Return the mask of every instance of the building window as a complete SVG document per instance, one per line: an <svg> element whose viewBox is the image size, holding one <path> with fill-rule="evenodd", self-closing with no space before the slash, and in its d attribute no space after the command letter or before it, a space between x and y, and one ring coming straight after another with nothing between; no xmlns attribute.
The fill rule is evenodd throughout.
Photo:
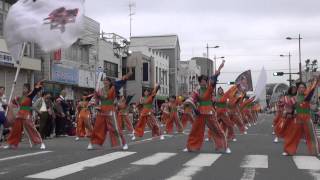
<svg viewBox="0 0 320 180"><path fill-rule="evenodd" d="M107 76L117 78L118 76L118 64L113 63L106 61L104 61L104 74L105 72Z"/></svg>
<svg viewBox="0 0 320 180"><path fill-rule="evenodd" d="M79 47L80 51L80 58L82 63L89 64L89 46L81 46Z"/></svg>
<svg viewBox="0 0 320 180"><path fill-rule="evenodd" d="M89 46L83 45L84 46L80 46L75 44L73 45L65 51L65 55L67 60L78 62L80 63L89 64Z"/></svg>
<svg viewBox="0 0 320 180"><path fill-rule="evenodd" d="M136 74L135 71L135 67L130 67L132 71L132 75L130 76L128 80L137 80L135 78ZM122 68L122 74L125 75L129 72L129 68Z"/></svg>
<svg viewBox="0 0 320 180"><path fill-rule="evenodd" d="M4 16L1 12L0 14L0 35L3 36L4 20Z"/></svg>
<svg viewBox="0 0 320 180"><path fill-rule="evenodd" d="M158 67L156 67L156 83L158 83Z"/></svg>
<svg viewBox="0 0 320 180"><path fill-rule="evenodd" d="M149 81L149 70L148 63L143 63L143 81Z"/></svg>

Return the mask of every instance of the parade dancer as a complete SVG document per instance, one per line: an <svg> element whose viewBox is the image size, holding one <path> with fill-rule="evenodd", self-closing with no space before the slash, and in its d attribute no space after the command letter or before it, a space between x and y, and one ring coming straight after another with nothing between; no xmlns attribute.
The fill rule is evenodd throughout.
<svg viewBox="0 0 320 180"><path fill-rule="evenodd" d="M124 96L120 96L120 98L118 104L118 119L117 117L118 123L118 127L121 132L123 129L123 125L124 123L128 131L132 133L133 136L134 134L134 129L132 123L129 119L128 110L128 105L133 96L131 96L127 97L127 100Z"/></svg>
<svg viewBox="0 0 320 180"><path fill-rule="evenodd" d="M187 124L189 121L191 125L192 125L194 121L194 117L193 113L192 106L191 106L188 104L187 104L182 107L183 109L181 119L182 125L184 130L187 126Z"/></svg>
<svg viewBox="0 0 320 180"><path fill-rule="evenodd" d="M91 98L95 95L88 95L88 93L84 93L82 99L83 100L79 102L77 106L77 119L76 136L75 140L77 141L81 138L85 137L91 137L93 126L91 119L92 119L90 110L89 108L94 104L90 103Z"/></svg>
<svg viewBox="0 0 320 180"><path fill-rule="evenodd" d="M253 117L251 113L252 103L253 103L255 98L254 97L248 98L250 97L245 97L243 102L240 105L240 110L242 118L246 123L247 124L248 124L250 128L252 123L253 125Z"/></svg>
<svg viewBox="0 0 320 180"><path fill-rule="evenodd" d="M195 121L192 126L192 128L187 141L187 146L183 151L199 151L203 143L205 131L205 127L207 126L213 134L213 140L215 144L216 150L223 150L227 153L232 153L228 145L225 134L218 121L215 114L212 101L213 92L217 82L217 79L220 73L220 70L223 68L225 60L223 62L215 73L208 81L208 77L201 75L198 79L200 86L199 92L194 92L191 98L184 103L190 103L194 105L199 102L199 105L196 110L197 116Z"/></svg>
<svg viewBox="0 0 320 180"><path fill-rule="evenodd" d="M135 136L132 137L132 141L136 139L136 136L141 137L143 137L146 123L152 131L152 137L159 136L162 141L165 138L163 137L165 136L161 135L161 131L156 119L156 118L152 112L152 103L157 93L160 88L160 85L156 85L156 86L151 93L151 91L150 89L146 89L144 92L144 98L143 96L140 100L140 104L143 106L142 108L138 122L135 129Z"/></svg>
<svg viewBox="0 0 320 180"><path fill-rule="evenodd" d="M166 130L167 134L172 134L173 132L173 125L174 123L178 131L178 133L182 133L183 131L182 123L181 122L178 116L178 99L177 101L176 96L171 96L169 99L169 118L167 119L166 126Z"/></svg>
<svg viewBox="0 0 320 180"><path fill-rule="evenodd" d="M229 117L235 124L238 128L241 133L243 134L247 134L247 128L244 124L242 120L241 115L239 108L239 103L242 99L244 95L241 93L238 97L237 94L240 91L236 91L229 99L228 107L229 109Z"/></svg>
<svg viewBox="0 0 320 180"><path fill-rule="evenodd" d="M111 146L114 147L121 145L123 150L127 150L128 146L124 137L121 130L119 130L118 125L116 118L115 104L114 103L115 100L119 91L129 78L132 74L131 70L128 74L122 77L122 80L116 81L113 84L111 79L107 78L104 79L104 87L99 90L95 92L95 97L96 101L100 102L98 107L99 111L96 116L94 127L92 133L91 140L87 148L89 150L94 149L94 145L98 145L102 146L103 145L108 132L110 136Z"/></svg>
<svg viewBox="0 0 320 180"><path fill-rule="evenodd" d="M163 104L162 104L160 108L161 112L161 123L165 125L169 118L169 113L170 115L169 110L169 102L167 98Z"/></svg>
<svg viewBox="0 0 320 180"><path fill-rule="evenodd" d="M297 93L297 90L295 86L293 86L289 88L287 94L279 100L278 104L281 105L279 115L277 110L277 113L278 119L274 124L274 131L276 136L274 140L275 143L279 142L279 138L283 138L285 136L288 131L288 127L290 127L292 122L294 121L294 109L295 97Z"/></svg>
<svg viewBox="0 0 320 180"><path fill-rule="evenodd" d="M320 146L310 114L310 102L312 98L315 88L317 88L320 82L319 77L313 81L312 85L308 88L307 88L306 84L301 82L297 84L297 95L295 99L295 113L296 113L294 121L290 126L290 132L287 133L284 138L284 151L283 155L293 155L295 154L300 141L300 139L306 139L307 147L310 154L313 155L319 156L319 146Z"/></svg>
<svg viewBox="0 0 320 180"><path fill-rule="evenodd" d="M23 130L25 132L29 139L30 145L36 144L36 145L40 144L40 149L43 149L42 150L46 148L40 135L38 131L36 130L35 125L32 120L32 100L38 92L42 89L43 81L39 81L36 85L32 92L31 89L30 84L24 84L23 91L23 95L22 97L18 97L12 102L19 107L19 110L16 116L14 121L9 135L7 141L8 145L3 148L7 148L16 149L21 140Z"/></svg>
<svg viewBox="0 0 320 180"><path fill-rule="evenodd" d="M220 86L218 89L218 94L216 98L215 99L215 105L217 113L217 117L219 121L220 120L222 124L221 124L224 131L227 136L227 138L228 140L237 141L235 137L234 128L234 123L230 118L229 114L228 113L227 102L229 98L230 95L237 91L237 86L232 86L225 94L223 90ZM209 136L210 138L212 133L210 130L209 132L210 136Z"/></svg>
<svg viewBox="0 0 320 180"><path fill-rule="evenodd" d="M3 135L4 125L6 121L5 112L7 106L7 102L6 97L4 93L5 92L5 88L4 87L0 87L0 142L2 139Z"/></svg>

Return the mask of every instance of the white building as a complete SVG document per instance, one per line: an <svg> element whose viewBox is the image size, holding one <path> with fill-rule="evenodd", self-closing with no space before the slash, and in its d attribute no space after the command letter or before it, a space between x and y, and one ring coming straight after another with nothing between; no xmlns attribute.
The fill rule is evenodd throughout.
<svg viewBox="0 0 320 180"><path fill-rule="evenodd" d="M10 54L7 47L6 43L3 37L3 27L5 20L5 18L12 3L16 1L8 1L0 0L0 86L5 87L5 93L8 97L11 90L12 85L15 75L17 66L16 62ZM14 94L16 96L21 95L24 82L25 83L30 83L32 86L34 83L34 79L35 73L41 71L41 60L36 58L35 57L35 45L32 43L27 43L24 53L24 56L22 62L21 69L16 86Z"/></svg>
<svg viewBox="0 0 320 180"><path fill-rule="evenodd" d="M197 65L196 61L180 61L180 72L181 72L178 80L179 84L179 94L185 96L187 96L197 88L198 84L198 76L202 75L201 74L201 70L200 66Z"/></svg>
<svg viewBox="0 0 320 180"><path fill-rule="evenodd" d="M154 86L156 84L160 84L161 87L157 95L157 99L162 100L163 100L169 96L169 57L160 51L158 50L152 49L146 46L141 46L137 47L130 47L130 49L133 53L138 52L140 52L147 57L151 58L150 73L151 84ZM127 63L131 64L135 63L129 62Z"/></svg>

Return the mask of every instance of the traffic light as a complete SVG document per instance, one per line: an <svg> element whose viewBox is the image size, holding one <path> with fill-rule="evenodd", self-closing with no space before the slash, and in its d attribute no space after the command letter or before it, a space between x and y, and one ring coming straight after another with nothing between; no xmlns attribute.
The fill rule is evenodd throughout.
<svg viewBox="0 0 320 180"><path fill-rule="evenodd" d="M283 76L284 74L284 72L274 72L273 75L276 76Z"/></svg>
<svg viewBox="0 0 320 180"><path fill-rule="evenodd" d="M231 85L235 84L235 82L229 82L226 84Z"/></svg>

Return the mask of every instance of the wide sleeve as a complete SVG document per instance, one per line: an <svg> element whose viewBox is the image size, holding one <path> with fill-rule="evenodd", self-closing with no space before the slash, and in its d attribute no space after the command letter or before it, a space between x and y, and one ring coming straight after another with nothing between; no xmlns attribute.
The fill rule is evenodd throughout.
<svg viewBox="0 0 320 180"><path fill-rule="evenodd" d="M319 82L315 80L312 84L306 91L305 95L305 99L303 100L307 101L310 101L312 99L316 86L317 88L318 83Z"/></svg>

